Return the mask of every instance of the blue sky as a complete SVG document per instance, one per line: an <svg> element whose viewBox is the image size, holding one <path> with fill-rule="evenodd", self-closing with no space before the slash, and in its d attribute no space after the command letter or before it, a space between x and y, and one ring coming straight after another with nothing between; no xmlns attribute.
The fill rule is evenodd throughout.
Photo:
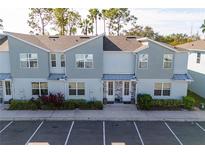
<svg viewBox="0 0 205 154"><path fill-rule="evenodd" d="M165 9L167 8L161 9L152 9L132 8L130 13L134 15L139 18L138 19L137 23L140 25L146 26L147 25L153 27L155 31L161 34L182 33L187 33L189 36L191 33L197 33L197 32L202 36L201 32L200 27L203 22L205 18L205 9L196 9L198 8L191 9L185 8L187 9ZM21 8L23 9L17 8L10 8L12 9L7 8L0 9L0 16L4 21L5 32L6 31L11 31L15 32L28 33L30 30L27 23L28 15L28 9L26 8ZM78 8L75 10L78 10L83 17L85 17L87 13L87 9L82 9ZM103 23L99 21L99 33L103 33Z"/></svg>

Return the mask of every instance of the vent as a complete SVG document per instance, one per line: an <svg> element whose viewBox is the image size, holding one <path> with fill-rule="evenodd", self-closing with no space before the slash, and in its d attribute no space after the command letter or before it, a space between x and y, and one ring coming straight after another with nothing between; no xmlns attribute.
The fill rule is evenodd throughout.
<svg viewBox="0 0 205 154"><path fill-rule="evenodd" d="M126 40L129 39L136 39L136 37L134 36L128 36L127 35Z"/></svg>
<svg viewBox="0 0 205 154"><path fill-rule="evenodd" d="M60 37L56 35L57 36L49 36L49 38L51 38L56 39Z"/></svg>
<svg viewBox="0 0 205 154"><path fill-rule="evenodd" d="M89 39L91 37L87 36L81 36L80 39Z"/></svg>
<svg viewBox="0 0 205 154"><path fill-rule="evenodd" d="M194 44L191 45L194 46Z"/></svg>

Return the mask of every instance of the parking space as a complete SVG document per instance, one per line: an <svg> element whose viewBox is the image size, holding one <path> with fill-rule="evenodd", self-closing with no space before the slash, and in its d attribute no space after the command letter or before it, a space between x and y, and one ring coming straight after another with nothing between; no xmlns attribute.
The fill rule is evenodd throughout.
<svg viewBox="0 0 205 154"><path fill-rule="evenodd" d="M55 145L101 145L105 144L108 145L139 145L143 144L148 145L175 145L182 144L189 145L200 144L205 145L205 122L175 122L153 121L0 121L0 145L17 145L32 144Z"/></svg>
<svg viewBox="0 0 205 154"><path fill-rule="evenodd" d="M11 122L9 121L0 121L0 132L3 131L4 127L5 127Z"/></svg>
<svg viewBox="0 0 205 154"><path fill-rule="evenodd" d="M195 122L167 122L167 123L172 130L176 135L182 143L182 144L187 145L204 145L205 143L205 132L198 127Z"/></svg>
<svg viewBox="0 0 205 154"><path fill-rule="evenodd" d="M101 121L75 121L75 122L72 129L70 136L68 140L68 144L71 145L102 145L103 143L103 122Z"/></svg>
<svg viewBox="0 0 205 154"><path fill-rule="evenodd" d="M105 123L105 143L109 145L117 144L134 145L138 145L142 144L139 137L135 127L133 123L134 122L120 121L108 121L106 122Z"/></svg>
<svg viewBox="0 0 205 154"><path fill-rule="evenodd" d="M32 144L36 143L40 144L40 143L44 144L55 145L63 145L65 143L66 137L69 131L71 125L71 121L45 121L42 125L41 127L31 139L29 143L27 144Z"/></svg>
<svg viewBox="0 0 205 154"><path fill-rule="evenodd" d="M24 145L36 129L39 126L40 122L41 121L18 121L14 122L6 129L0 134L0 145Z"/></svg>
<svg viewBox="0 0 205 154"><path fill-rule="evenodd" d="M175 145L179 144L175 137L173 135L167 127L164 122L157 121L155 122L148 122L144 121L146 122L136 122L136 124L142 137L142 139L145 145Z"/></svg>

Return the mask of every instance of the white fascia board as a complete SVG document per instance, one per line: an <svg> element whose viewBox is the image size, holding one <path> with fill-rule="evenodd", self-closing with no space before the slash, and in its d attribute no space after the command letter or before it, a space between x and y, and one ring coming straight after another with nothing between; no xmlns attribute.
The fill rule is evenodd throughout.
<svg viewBox="0 0 205 154"><path fill-rule="evenodd" d="M91 41L100 37L104 36L104 32L103 34L101 34L93 38L78 44L72 47L66 49L61 52L66 52L72 49L87 43Z"/></svg>
<svg viewBox="0 0 205 154"><path fill-rule="evenodd" d="M205 50L199 49L187 49L191 52L197 52L198 51L205 52Z"/></svg>
<svg viewBox="0 0 205 154"><path fill-rule="evenodd" d="M5 34L7 34L9 36L21 41L28 44L43 50L49 52L50 52L50 50L40 47L30 42L24 40L12 35L12 34L5 32Z"/></svg>

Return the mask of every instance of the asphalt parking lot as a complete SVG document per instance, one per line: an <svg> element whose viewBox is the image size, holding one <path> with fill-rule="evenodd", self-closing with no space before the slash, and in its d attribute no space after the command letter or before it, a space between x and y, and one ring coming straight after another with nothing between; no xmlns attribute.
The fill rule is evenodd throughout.
<svg viewBox="0 0 205 154"><path fill-rule="evenodd" d="M33 145L37 145L41 144L46 145L144 145L201 145L205 145L205 122L176 122L154 121L0 121L0 145L26 145L24 144Z"/></svg>

